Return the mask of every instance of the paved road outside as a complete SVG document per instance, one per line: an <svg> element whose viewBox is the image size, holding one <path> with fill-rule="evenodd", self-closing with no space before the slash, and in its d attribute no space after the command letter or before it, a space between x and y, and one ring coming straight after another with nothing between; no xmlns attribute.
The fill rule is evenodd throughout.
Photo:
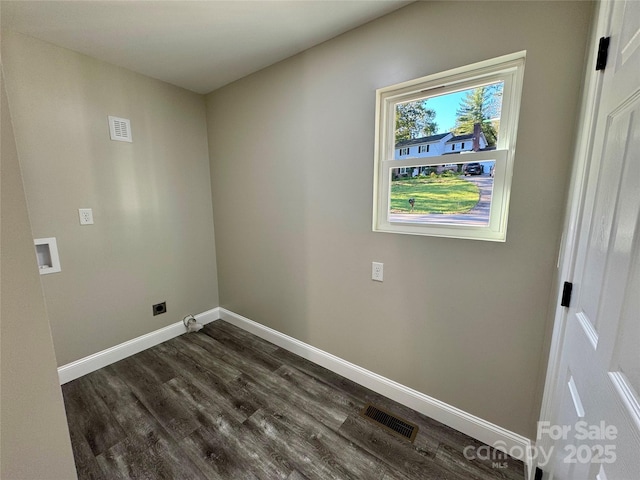
<svg viewBox="0 0 640 480"><path fill-rule="evenodd" d="M487 226L489 222L490 206L494 179L487 174L479 176L460 177L475 184L480 188L480 199L477 205L467 213L459 214L425 214L399 213L389 214L389 221L393 223L413 223L446 224L466 225L475 226Z"/></svg>

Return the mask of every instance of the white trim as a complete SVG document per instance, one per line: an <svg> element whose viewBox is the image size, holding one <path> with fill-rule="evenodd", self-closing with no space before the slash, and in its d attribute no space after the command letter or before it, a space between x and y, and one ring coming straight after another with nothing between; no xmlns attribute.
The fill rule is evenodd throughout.
<svg viewBox="0 0 640 480"><path fill-rule="evenodd" d="M599 339L599 336L588 317L587 317L583 311L576 313L576 318L578 319L579 323L583 329L585 334L590 342L594 350L596 351Z"/></svg>
<svg viewBox="0 0 640 480"><path fill-rule="evenodd" d="M187 331L182 320L168 326L133 339L83 358L62 366L58 368L58 374L61 385L135 354L183 334ZM194 316L199 323L207 324L220 318L219 307L206 311Z"/></svg>
<svg viewBox="0 0 640 480"><path fill-rule="evenodd" d="M580 418L584 418L585 412L581 399L576 386L573 376L571 376L568 382L568 388L570 392L576 412L577 416Z"/></svg>
<svg viewBox="0 0 640 480"><path fill-rule="evenodd" d="M624 374L619 371L608 373L610 379L624 404L638 429L640 429L640 404L638 401L637 395Z"/></svg>
<svg viewBox="0 0 640 480"><path fill-rule="evenodd" d="M572 280L574 274L578 236L589 169L589 160L591 152L601 90L602 75L594 68L599 37L607 36L611 11L614 2L606 2L598 1L588 45L580 113L578 119L579 129L575 143L575 149L562 240L559 252L559 267L556 285L556 294L552 300L556 303L552 336L549 354L540 417L540 421L551 421L555 418L561 386L557 384L560 376L561 349L564 342L565 329L567 321L567 309L561 306L559 300L562 294L563 282ZM550 436L544 436L537 446L547 451L553 446Z"/></svg>
<svg viewBox="0 0 640 480"><path fill-rule="evenodd" d="M604 470L604 466L602 465L600 465L599 473L596 476L596 480L608 480Z"/></svg>
<svg viewBox="0 0 640 480"><path fill-rule="evenodd" d="M523 82L526 51L516 53L416 79L376 90L373 204L372 231L379 232L444 237L502 242L506 241L508 213L520 103ZM391 169L441 163L461 163L478 161L471 157L484 154L466 152L468 157L432 157L426 164L421 156L403 159L402 164L395 157L395 111L398 104L469 89L497 82L503 82L503 96L499 135L497 141L496 150L486 154L498 156L487 158L501 164L495 168L496 174L493 184L488 226L469 225L459 221L444 225L440 221L394 222L390 221L391 191ZM430 94L430 90L438 88Z"/></svg>
<svg viewBox="0 0 640 480"><path fill-rule="evenodd" d="M198 322L205 324L221 319L259 337L328 369L376 392L383 395L476 439L506 452L525 463L525 478L531 478L530 473L532 445L531 440L478 417L377 374L303 342L221 307L217 307L194 316ZM181 321L57 368L61 385L178 336L186 332L185 324Z"/></svg>
<svg viewBox="0 0 640 480"><path fill-rule="evenodd" d="M315 363L427 416L489 445L496 446L522 461L529 467L531 463L531 440L471 414L384 377L296 339L253 321L221 307L220 312L221 319L259 337Z"/></svg>

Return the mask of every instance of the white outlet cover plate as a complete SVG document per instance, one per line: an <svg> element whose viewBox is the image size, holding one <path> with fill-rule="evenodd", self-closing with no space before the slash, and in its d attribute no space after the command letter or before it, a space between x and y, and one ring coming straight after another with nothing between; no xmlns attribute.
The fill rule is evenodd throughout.
<svg viewBox="0 0 640 480"><path fill-rule="evenodd" d="M372 262L372 280L382 282L383 280L383 263L377 262Z"/></svg>
<svg viewBox="0 0 640 480"><path fill-rule="evenodd" d="M80 224L83 225L89 225L94 224L92 209L90 208L82 208L80 209L79 210L79 214Z"/></svg>

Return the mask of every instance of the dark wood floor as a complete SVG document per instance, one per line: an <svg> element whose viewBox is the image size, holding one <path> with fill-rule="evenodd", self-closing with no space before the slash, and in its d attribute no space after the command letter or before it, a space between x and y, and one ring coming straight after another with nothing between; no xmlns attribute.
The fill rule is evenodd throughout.
<svg viewBox="0 0 640 480"><path fill-rule="evenodd" d="M198 333L183 335L64 385L63 392L79 479L263 479L267 480L340 479L452 479L523 479L523 463L506 459L507 468L492 468L491 461L467 461L462 452L466 446L480 447L481 443L225 322L217 320ZM395 437L360 416L359 412L367 402L372 402L418 425L419 431L414 443Z"/></svg>

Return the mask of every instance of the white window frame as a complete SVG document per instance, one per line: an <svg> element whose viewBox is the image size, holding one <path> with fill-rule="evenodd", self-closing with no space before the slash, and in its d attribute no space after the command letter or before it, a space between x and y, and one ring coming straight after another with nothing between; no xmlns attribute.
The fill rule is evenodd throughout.
<svg viewBox="0 0 640 480"><path fill-rule="evenodd" d="M381 232L470 239L504 242L506 238L509 203L521 96L526 52L523 51L439 73L376 90L376 109L373 212L373 231ZM499 82L504 82L500 127L496 150L480 152L467 152L456 154L456 163L469 163L495 160L494 181L488 226L473 226L454 223L450 224L402 222L390 222L389 215L391 180L391 169L407 167L436 166L451 163L452 155L416 157L395 161L395 108L397 104L428 98L430 90L436 96Z"/></svg>

